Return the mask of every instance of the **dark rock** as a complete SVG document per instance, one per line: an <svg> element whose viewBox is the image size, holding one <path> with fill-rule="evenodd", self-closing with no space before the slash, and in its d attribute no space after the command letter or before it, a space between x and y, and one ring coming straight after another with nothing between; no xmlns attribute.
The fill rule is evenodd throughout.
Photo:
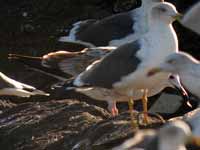
<svg viewBox="0 0 200 150"><path fill-rule="evenodd" d="M0 147L5 150L12 149L44 149L53 144L63 141L64 143L60 146L60 150L63 146L68 149L74 145L82 132L92 125L93 125L111 116L108 113L99 107L93 106L73 100L64 100L62 101L53 101L42 103L28 103L19 105L6 111L0 115Z"/></svg>
<svg viewBox="0 0 200 150"><path fill-rule="evenodd" d="M45 149L60 150L76 148L77 149L107 149L112 148L133 135L134 131L130 124L130 120L129 113L121 113L118 117L112 118L108 112L103 109L96 106L74 100L67 99L60 101L54 101L35 103L31 102L19 105L15 107L5 111L0 115L0 147L5 150L14 149L16 150L21 149L35 149L40 150ZM152 116L151 119L154 123L146 127L156 127L163 123L159 118ZM136 111L135 116L136 120L138 114ZM144 128L145 127L141 123L141 127Z"/></svg>

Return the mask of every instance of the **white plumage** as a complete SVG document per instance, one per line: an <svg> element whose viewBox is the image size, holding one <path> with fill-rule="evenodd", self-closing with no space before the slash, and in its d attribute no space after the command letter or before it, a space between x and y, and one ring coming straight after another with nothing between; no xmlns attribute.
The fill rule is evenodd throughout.
<svg viewBox="0 0 200 150"><path fill-rule="evenodd" d="M187 89L193 94L200 98L200 91L199 93L200 85L200 62L189 54L184 52L180 52L178 53L174 53L166 57L161 64L156 67L149 70L148 75L151 76L159 72L170 72L174 74L178 74L180 77L182 83L186 89Z"/></svg>
<svg viewBox="0 0 200 150"><path fill-rule="evenodd" d="M131 73L121 77L119 81L113 83L113 87L119 94L124 95L133 96L134 99L139 99L143 96L141 90L145 89L149 89L149 96L155 95L159 92L164 88L169 85L168 78L169 73L162 73L152 78L145 77L149 68L158 64L169 54L178 51L178 43L176 35L174 30L171 24L173 20L173 17L177 16L177 11L173 5L165 2L164 4L155 4L154 9L162 7L167 9L166 10L165 14L160 14L160 16L154 16L156 12L151 12L150 18L150 25L151 27L148 32L143 38L139 40L141 46L139 50L133 48L133 51L137 51L136 56L141 61L135 70ZM77 86L82 86L84 82L83 80L83 76L97 70L98 66L109 57L112 58L112 54L116 53L119 49L124 47L120 47L115 50L108 55L97 64L79 75L73 83ZM109 75L109 68L107 72L101 72ZM120 61L118 60L109 60L112 61ZM114 66L119 70L118 66ZM123 52L126 53L126 51ZM94 87L95 89L95 84Z"/></svg>
<svg viewBox="0 0 200 150"><path fill-rule="evenodd" d="M23 97L29 97L33 95L40 95L49 96L49 94L35 88L35 87L19 82L8 77L4 74L1 71L0 74L0 95L7 95Z"/></svg>
<svg viewBox="0 0 200 150"><path fill-rule="evenodd" d="M76 86L78 86L77 91L81 92L91 97L99 100L112 101L128 101L129 98L133 98L135 100L141 99L144 95L147 96L152 96L158 93L166 87L171 86L168 80L169 73L161 73L155 76L150 78L146 76L147 71L154 66L157 66L166 56L170 54L178 51L178 42L176 34L171 24L175 19L179 15L175 8L172 4L165 2L159 3L153 5L150 11L148 17L149 23L149 31L143 37L136 41L125 44L113 51L93 66L88 69L82 73L75 79L74 84ZM84 85L91 87L92 88L84 88ZM147 93L144 91L148 91Z"/></svg>

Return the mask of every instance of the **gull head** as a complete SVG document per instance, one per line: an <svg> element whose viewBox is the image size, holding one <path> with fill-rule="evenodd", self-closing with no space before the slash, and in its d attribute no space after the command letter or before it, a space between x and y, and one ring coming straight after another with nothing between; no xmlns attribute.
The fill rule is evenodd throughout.
<svg viewBox="0 0 200 150"><path fill-rule="evenodd" d="M182 52L177 52L179 53L175 53L171 54L168 56L166 58L158 67L153 68L148 71L147 76L151 76L154 75L159 72L169 72L175 74L179 74L184 71L191 68L189 67L195 64L199 64L199 61L194 58L190 55L186 53Z"/></svg>
<svg viewBox="0 0 200 150"><path fill-rule="evenodd" d="M181 19L182 15L177 11L175 6L170 3L166 2L161 2L163 3L156 3L156 4L152 6L152 10L150 16L151 14L151 18L154 22L154 20L158 20L163 22L167 24L171 24L173 21Z"/></svg>

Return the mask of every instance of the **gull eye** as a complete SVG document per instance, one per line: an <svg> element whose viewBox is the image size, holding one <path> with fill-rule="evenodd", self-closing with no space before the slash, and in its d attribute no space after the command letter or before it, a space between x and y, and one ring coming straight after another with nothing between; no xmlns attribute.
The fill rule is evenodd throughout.
<svg viewBox="0 0 200 150"><path fill-rule="evenodd" d="M175 78L172 74L171 76L170 74L169 79L174 80Z"/></svg>
<svg viewBox="0 0 200 150"><path fill-rule="evenodd" d="M161 8L158 9L162 12L166 12L167 10L166 9L161 7Z"/></svg>
<svg viewBox="0 0 200 150"><path fill-rule="evenodd" d="M172 60L168 60L167 63L171 64L175 64L176 62L177 61L170 59Z"/></svg>

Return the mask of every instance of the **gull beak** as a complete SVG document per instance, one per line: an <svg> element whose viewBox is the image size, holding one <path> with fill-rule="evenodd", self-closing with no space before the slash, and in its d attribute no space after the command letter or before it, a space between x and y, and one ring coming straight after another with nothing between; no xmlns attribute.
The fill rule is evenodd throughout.
<svg viewBox="0 0 200 150"><path fill-rule="evenodd" d="M160 68L152 68L152 69L148 71L147 76L149 77L154 75L162 71L162 69Z"/></svg>
<svg viewBox="0 0 200 150"><path fill-rule="evenodd" d="M189 97L187 92L184 88L180 81L179 77L175 75L171 75L167 78L171 79L170 82L176 90L180 93L182 94L180 95L184 98L182 99L186 101L188 106L191 107L191 104L189 102Z"/></svg>
<svg viewBox="0 0 200 150"><path fill-rule="evenodd" d="M174 85L174 88L177 89L178 92L180 92L182 97L184 101L186 101L187 106L189 106L190 108L194 107L190 104L189 97L189 96L187 92L184 88L185 87L180 86L182 87Z"/></svg>
<svg viewBox="0 0 200 150"><path fill-rule="evenodd" d="M189 143L194 145L200 147L200 137L194 136L192 136Z"/></svg>
<svg viewBox="0 0 200 150"><path fill-rule="evenodd" d="M183 17L184 16L180 13L178 13L174 16L173 17L174 19L180 22Z"/></svg>
<svg viewBox="0 0 200 150"><path fill-rule="evenodd" d="M186 91L183 87L179 87L175 86L175 87L182 95L184 100L188 101L189 99L188 93ZM187 103L190 107L192 105L188 103Z"/></svg>

